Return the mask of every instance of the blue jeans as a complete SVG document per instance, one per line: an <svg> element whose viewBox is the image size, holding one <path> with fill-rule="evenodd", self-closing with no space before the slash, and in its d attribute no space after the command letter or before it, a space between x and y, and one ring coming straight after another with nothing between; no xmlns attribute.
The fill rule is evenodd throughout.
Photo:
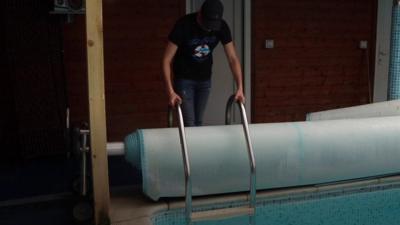
<svg viewBox="0 0 400 225"><path fill-rule="evenodd" d="M185 126L201 126L204 113L209 95L211 86L211 80L201 81L192 80L186 79L176 79L174 82L175 90L182 99L182 112Z"/></svg>

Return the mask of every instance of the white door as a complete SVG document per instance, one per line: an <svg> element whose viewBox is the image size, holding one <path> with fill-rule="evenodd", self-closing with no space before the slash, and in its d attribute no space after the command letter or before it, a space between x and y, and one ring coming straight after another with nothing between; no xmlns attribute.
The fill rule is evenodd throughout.
<svg viewBox="0 0 400 225"><path fill-rule="evenodd" d="M374 91L374 102L387 101L388 79L389 68L390 52L391 26L392 9L393 3L392 0L379 0L378 3L377 32L376 43L376 53L375 68Z"/></svg>
<svg viewBox="0 0 400 225"><path fill-rule="evenodd" d="M214 61L212 73L212 87L210 95L204 117L203 122L204 125L221 125L225 123L225 109L228 98L236 91L235 84L228 62L221 44L219 44L213 52L213 59ZM238 55L243 65L243 8L243 0L221 0L224 6L224 13L223 17L230 27L232 35ZM204 0L189 0L187 3L187 7L188 13L199 10ZM237 106L235 105L235 111L233 114L233 122L240 121L240 115L237 110Z"/></svg>

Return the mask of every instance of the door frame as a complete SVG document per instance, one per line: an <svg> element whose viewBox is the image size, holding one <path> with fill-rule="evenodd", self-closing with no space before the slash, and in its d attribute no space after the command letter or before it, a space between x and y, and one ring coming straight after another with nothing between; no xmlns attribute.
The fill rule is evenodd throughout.
<svg viewBox="0 0 400 225"><path fill-rule="evenodd" d="M376 23L376 36L375 63L373 95L374 97L373 101L376 102L387 101L388 85L389 68L390 54L391 28L393 0L379 0L378 5Z"/></svg>

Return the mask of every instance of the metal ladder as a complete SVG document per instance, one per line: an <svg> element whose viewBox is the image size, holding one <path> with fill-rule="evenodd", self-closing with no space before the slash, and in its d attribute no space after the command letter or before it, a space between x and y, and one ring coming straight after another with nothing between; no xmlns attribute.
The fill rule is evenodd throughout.
<svg viewBox="0 0 400 225"><path fill-rule="evenodd" d="M184 125L182 112L181 108L179 104L177 106L178 118L179 132L184 166L185 176L185 216L187 224L192 224L192 222L206 220L226 218L243 215L250 215L249 224L255 225L256 197L256 170L255 159L251 142L249 132L249 128L246 115L245 108L243 104L238 102L241 113L242 123L246 141L247 145L248 155L250 163L250 169L251 173L250 178L250 198L248 206L244 206L232 208L227 208L204 211L196 212L192 212L192 187L190 165L187 146L185 130Z"/></svg>

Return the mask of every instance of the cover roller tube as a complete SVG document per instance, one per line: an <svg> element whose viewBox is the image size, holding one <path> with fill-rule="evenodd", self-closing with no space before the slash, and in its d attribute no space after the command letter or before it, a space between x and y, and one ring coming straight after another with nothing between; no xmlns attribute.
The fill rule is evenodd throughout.
<svg viewBox="0 0 400 225"><path fill-rule="evenodd" d="M120 156L125 155L125 144L122 142L109 142L111 143L107 143L106 150L107 148L107 155L110 156Z"/></svg>

